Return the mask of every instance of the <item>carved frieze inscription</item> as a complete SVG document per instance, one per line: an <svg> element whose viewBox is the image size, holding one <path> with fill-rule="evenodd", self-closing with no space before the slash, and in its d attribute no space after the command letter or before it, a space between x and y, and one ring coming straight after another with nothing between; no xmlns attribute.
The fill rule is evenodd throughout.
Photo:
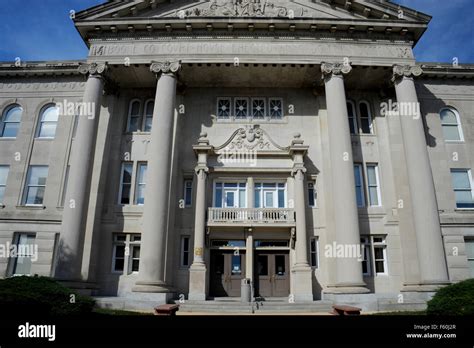
<svg viewBox="0 0 474 348"><path fill-rule="evenodd" d="M301 43L288 41L282 42L251 42L247 41L233 42L212 42L208 41L190 42L183 41L179 42L144 43L128 44L96 44L91 47L90 56L116 57L131 56L168 55L181 57L186 56L206 55L209 56L242 56L246 55L259 56L273 56L275 55L296 57L300 56L319 57L338 56L343 57L400 58L412 59L413 55L410 49L404 46L394 45L352 44L338 44L314 42L308 43Z"/></svg>
<svg viewBox="0 0 474 348"><path fill-rule="evenodd" d="M58 91L70 91L81 90L85 88L85 82L28 82L28 83L12 81L13 82L0 82L0 90L11 91L51 91L49 90Z"/></svg>

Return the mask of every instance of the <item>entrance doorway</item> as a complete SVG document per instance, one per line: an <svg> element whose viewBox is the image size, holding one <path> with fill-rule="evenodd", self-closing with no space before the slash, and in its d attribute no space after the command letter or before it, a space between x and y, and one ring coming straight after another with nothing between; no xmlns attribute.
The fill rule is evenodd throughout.
<svg viewBox="0 0 474 348"><path fill-rule="evenodd" d="M289 251L261 251L257 250L255 254L254 283L256 296L264 297L284 297L288 296L290 291L289 272Z"/></svg>
<svg viewBox="0 0 474 348"><path fill-rule="evenodd" d="M232 250L211 250L210 277L210 296L215 297L237 297L241 295L241 281L245 276L245 251L241 250L237 253Z"/></svg>

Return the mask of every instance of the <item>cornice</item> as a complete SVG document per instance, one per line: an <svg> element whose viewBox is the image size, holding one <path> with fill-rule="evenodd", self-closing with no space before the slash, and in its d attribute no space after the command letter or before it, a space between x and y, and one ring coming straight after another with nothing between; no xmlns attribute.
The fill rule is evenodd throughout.
<svg viewBox="0 0 474 348"><path fill-rule="evenodd" d="M61 61L29 62L21 62L17 64L14 62L0 62L0 76L59 76L63 75L72 76L82 76L78 69L81 64L85 63L85 59L84 61L67 61L59 62Z"/></svg>

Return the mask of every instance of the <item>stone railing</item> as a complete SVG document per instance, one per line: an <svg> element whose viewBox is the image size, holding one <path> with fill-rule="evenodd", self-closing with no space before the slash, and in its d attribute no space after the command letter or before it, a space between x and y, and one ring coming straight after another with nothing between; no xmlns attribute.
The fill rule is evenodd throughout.
<svg viewBox="0 0 474 348"><path fill-rule="evenodd" d="M208 217L208 223L233 223L237 224L242 223L294 223L295 221L294 210L286 208L209 208Z"/></svg>

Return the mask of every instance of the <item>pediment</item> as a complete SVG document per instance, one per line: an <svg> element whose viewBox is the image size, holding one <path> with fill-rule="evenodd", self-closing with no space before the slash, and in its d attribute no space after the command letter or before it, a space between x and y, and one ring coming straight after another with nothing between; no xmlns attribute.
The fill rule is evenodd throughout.
<svg viewBox="0 0 474 348"><path fill-rule="evenodd" d="M235 0L178 0L174 1L154 0L134 0L121 2L111 1L76 14L76 20L87 20L116 19L174 18L178 20L193 18L227 17L238 18L286 18L290 19L297 18L332 19L358 19L397 20L423 22L428 22L431 17L407 8L403 8L403 17L399 15L400 7L388 0L384 1L356 0Z"/></svg>
<svg viewBox="0 0 474 348"><path fill-rule="evenodd" d="M282 153L286 154L289 152L290 146L285 147L281 146L271 139L271 137L258 125L252 125L240 128L235 131L226 142L219 146L214 146L214 153L219 154L246 153L254 152L275 153Z"/></svg>

